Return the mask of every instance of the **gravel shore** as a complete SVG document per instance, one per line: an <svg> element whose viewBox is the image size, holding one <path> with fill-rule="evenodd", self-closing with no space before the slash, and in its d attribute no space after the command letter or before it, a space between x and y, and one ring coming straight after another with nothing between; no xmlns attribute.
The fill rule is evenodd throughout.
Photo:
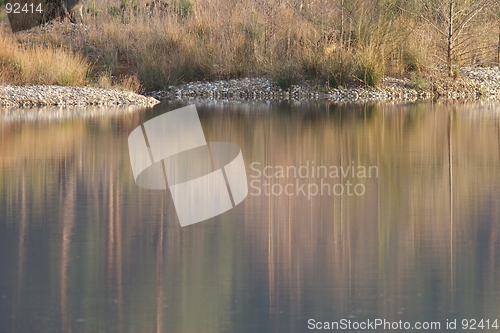
<svg viewBox="0 0 500 333"><path fill-rule="evenodd" d="M439 80L433 84L433 88L434 94L442 98L461 99L489 99L500 100L500 69L497 67L477 68L467 67L462 67L460 71L460 76L455 80Z"/></svg>
<svg viewBox="0 0 500 333"><path fill-rule="evenodd" d="M428 92L420 92L414 89L405 87L404 84L396 79L388 79L391 83L379 88L371 88L367 87L330 89L322 91L315 86L310 82L305 82L299 85L294 85L290 89L286 90L281 89L269 79L262 78L224 80L209 82L193 82L178 86L172 86L168 89L149 93L148 95L161 100L313 100L318 99L329 100L338 102L399 101L413 101L431 98L432 95Z"/></svg>
<svg viewBox="0 0 500 333"><path fill-rule="evenodd" d="M257 100L326 100L337 102L410 102L429 99L474 100L482 99L495 100L500 100L500 71L499 67L481 68L463 67L460 72L460 77L454 80L438 75L429 82L429 88L425 91L421 91L411 88L410 79L385 77L380 88L372 88L364 87L350 88L320 89L311 82L306 82L293 86L287 90L281 89L269 79L263 78L248 78L233 80L224 80L209 82L193 82L177 86L172 86L168 89L145 94L145 96L120 90L88 87L34 86L16 86L6 85L0 86L0 108L19 108L49 106L67 107L72 106L125 106L129 105L150 106L157 104L161 100Z"/></svg>
<svg viewBox="0 0 500 333"><path fill-rule="evenodd" d="M322 99L337 102L412 102L434 98L471 100L484 99L493 99L500 100L500 71L498 67L486 68L477 68L463 67L460 72L460 77L455 80L446 78L443 70L435 76L443 78L438 80L433 79L429 82L429 88L424 91L411 88L412 82L407 78L399 78L385 77L380 88L359 87L351 88L318 89L314 84L307 82L293 86L287 90L281 89L270 80L263 78L228 80L209 82L193 82L177 86L172 86L165 90L151 92L147 94L161 100L295 100Z"/></svg>
<svg viewBox="0 0 500 333"><path fill-rule="evenodd" d="M22 86L0 85L0 107L5 108L19 108L49 106L67 107L72 106L126 106L128 105L151 106L160 102L152 97L140 95L130 92L113 89L108 89L89 87L72 87L43 85L35 86Z"/></svg>

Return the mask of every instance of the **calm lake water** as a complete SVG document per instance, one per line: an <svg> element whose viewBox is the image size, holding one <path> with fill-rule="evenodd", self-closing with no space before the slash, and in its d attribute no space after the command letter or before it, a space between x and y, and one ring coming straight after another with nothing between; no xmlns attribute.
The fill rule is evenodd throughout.
<svg viewBox="0 0 500 333"><path fill-rule="evenodd" d="M64 120L28 112L24 118L3 112L0 117L0 332L309 332L311 322L364 322L379 319L389 322L439 322L444 332L447 322L457 321L457 331L461 331L462 319L473 320L489 320L490 328L500 316L500 105L490 104L442 105L426 103L403 106L383 105L338 105L323 103L217 103L196 104L207 141L229 141L241 146L251 191L245 201L222 215L181 229L170 192L141 189L134 183L127 144L128 134L144 121L186 104L168 103L148 109L108 113L102 109L87 117L78 112ZM315 186L326 191L314 195ZM280 178L280 167L289 172Z"/></svg>

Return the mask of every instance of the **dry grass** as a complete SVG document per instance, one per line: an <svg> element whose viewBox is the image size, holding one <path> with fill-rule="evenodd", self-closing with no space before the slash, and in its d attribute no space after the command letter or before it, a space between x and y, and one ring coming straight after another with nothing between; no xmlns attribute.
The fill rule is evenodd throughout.
<svg viewBox="0 0 500 333"><path fill-rule="evenodd" d="M50 84L72 86L86 85L89 66L82 56L63 50L51 47L22 47L14 40L8 36L2 36L0 39L0 81L4 83L27 84Z"/></svg>
<svg viewBox="0 0 500 333"><path fill-rule="evenodd" d="M333 85L353 83L357 84L378 85L385 70L385 55L395 49L396 35L403 36L406 30L405 26L393 23L389 29L383 21L383 13L369 19L363 16L370 8L357 8L358 13L353 13L350 22L349 38L346 32L342 41L335 24L340 8L331 7L329 1L316 1L302 7L291 2L281 3L227 0L217 0L210 2L194 2L190 4L191 11L178 11L178 2L169 2L169 7L176 10L150 15L136 10L124 11L118 14L113 10L93 18L93 25L99 29L90 29L85 41L77 41L76 48L85 49L90 45L102 52L98 62L115 76L124 75L124 69L136 74L146 89L161 89L185 81L235 78L247 76L270 76L285 88L303 79L313 78Z"/></svg>
<svg viewBox="0 0 500 333"><path fill-rule="evenodd" d="M359 0L345 1L343 12L339 1L323 0L306 1L296 0L285 1L277 0L261 1L239 0L165 0L166 10L151 13L143 0L109 0L100 2L89 0L85 28L54 24L54 29L36 33L35 37L28 34L17 36L24 43L31 42L48 47L45 51L55 57L62 45L68 47L82 55L92 65L91 80L94 84L107 85L120 84L127 89L140 90L156 90L187 81L236 78L247 76L270 76L284 88L304 79L314 79L331 86L359 84L378 86L384 74L405 75L412 71L421 72L437 62L436 56L440 51L435 37L429 31L433 29L423 23L415 16L399 10L397 2L389 0L365 1ZM478 30L477 35L482 37L481 45L492 45L481 50L481 56L471 56L476 65L491 65L495 59L496 34L481 34ZM60 69L48 63L31 71L30 80L40 70L47 76L48 71ZM77 55L74 60L81 64L83 60ZM488 23L489 33L495 23Z"/></svg>

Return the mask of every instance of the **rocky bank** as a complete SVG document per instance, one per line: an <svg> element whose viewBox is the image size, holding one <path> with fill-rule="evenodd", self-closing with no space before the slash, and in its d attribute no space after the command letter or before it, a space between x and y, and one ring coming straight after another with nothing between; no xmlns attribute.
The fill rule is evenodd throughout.
<svg viewBox="0 0 500 333"><path fill-rule="evenodd" d="M92 106L126 106L128 105L151 106L160 102L152 97L140 95L130 92L113 89L107 89L91 87L74 87L43 85L31 86L22 86L0 85L0 107L5 108L21 108L47 106L56 106L60 107L79 106L83 107Z"/></svg>
<svg viewBox="0 0 500 333"><path fill-rule="evenodd" d="M129 105L146 106L153 106L161 100L318 100L328 100L334 102L412 102L429 99L472 100L484 99L493 100L500 100L500 71L499 67L481 68L463 67L460 71L459 77L455 79L448 78L440 73L424 79L426 88L414 89L415 84L410 78L399 78L385 77L380 88L360 87L340 87L334 88L322 87L309 81L293 86L289 89L282 89L271 80L264 78L250 78L204 82L193 82L177 86L172 86L165 90L150 92L144 95L119 90L88 87L34 86L18 86L6 85L0 86L0 108L20 108L46 106L125 106Z"/></svg>
<svg viewBox="0 0 500 333"><path fill-rule="evenodd" d="M299 85L295 85L288 89L282 89L268 79L262 78L227 80L208 82L193 82L177 86L172 86L167 89L148 93L148 95L161 100L167 99L172 100L215 100L219 99L226 100L288 100L323 99L335 102L386 102L390 101L409 102L434 98L475 100L483 98L492 99L500 99L500 71L499 67L481 68L462 67L458 79L449 79L444 74L444 69L437 69L435 75L422 79L427 87L418 89L412 87L416 84L409 78L400 78L386 77L382 80L382 84L380 88L356 87L321 88L311 82L305 82Z"/></svg>

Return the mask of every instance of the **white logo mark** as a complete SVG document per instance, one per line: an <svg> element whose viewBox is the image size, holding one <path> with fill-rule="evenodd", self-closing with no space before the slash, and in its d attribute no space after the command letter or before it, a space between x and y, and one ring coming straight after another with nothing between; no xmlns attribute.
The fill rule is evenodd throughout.
<svg viewBox="0 0 500 333"><path fill-rule="evenodd" d="M165 113L146 122L132 131L128 139L129 150L133 174L137 185L146 189L170 189L181 226L187 226L219 215L242 202L248 194L247 177L241 150L237 145L227 142L212 142L207 145L195 105L189 106Z"/></svg>

